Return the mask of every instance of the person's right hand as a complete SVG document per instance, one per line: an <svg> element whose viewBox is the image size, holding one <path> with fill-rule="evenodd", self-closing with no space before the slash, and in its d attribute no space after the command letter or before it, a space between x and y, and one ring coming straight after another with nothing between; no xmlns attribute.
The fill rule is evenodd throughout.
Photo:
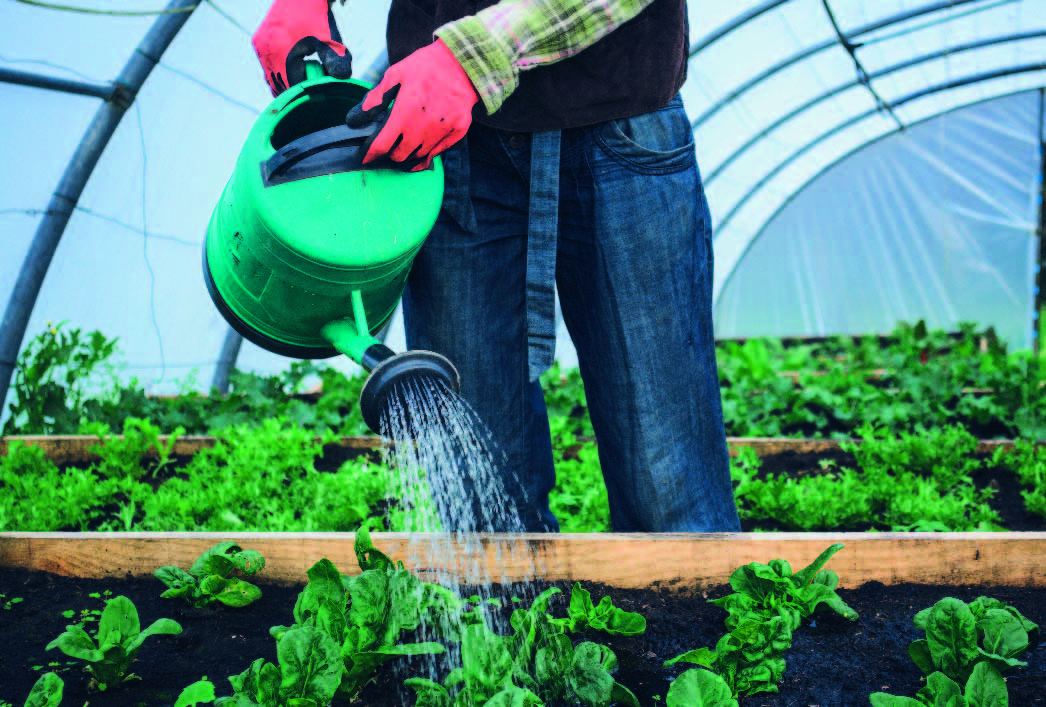
<svg viewBox="0 0 1046 707"><path fill-rule="evenodd" d="M263 21L253 36L252 42L273 97L306 78L304 58L317 52L327 76L346 79L351 77L351 56L344 44L327 0L275 0Z"/></svg>

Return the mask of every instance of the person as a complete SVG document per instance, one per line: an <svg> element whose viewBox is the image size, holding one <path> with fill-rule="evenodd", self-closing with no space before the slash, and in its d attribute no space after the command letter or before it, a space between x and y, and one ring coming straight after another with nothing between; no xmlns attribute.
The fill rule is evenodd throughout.
<svg viewBox="0 0 1046 707"><path fill-rule="evenodd" d="M740 530L730 476L715 355L711 295L713 259L710 216L698 170L692 131L679 94L687 69L689 33L686 0L392 0L386 31L390 67L356 112L356 118L392 108L364 160L387 156L422 170L441 154L445 176L445 196L439 220L416 258L403 297L407 346L446 355L462 372L462 394L488 426L506 458L504 480L529 532L559 530L548 499L555 482L548 418L539 376L552 364L555 344L555 294L577 352L615 532L715 532ZM304 53L315 50L330 75L344 75L352 60L341 40L327 0L276 0L252 40L273 94L304 77Z"/></svg>

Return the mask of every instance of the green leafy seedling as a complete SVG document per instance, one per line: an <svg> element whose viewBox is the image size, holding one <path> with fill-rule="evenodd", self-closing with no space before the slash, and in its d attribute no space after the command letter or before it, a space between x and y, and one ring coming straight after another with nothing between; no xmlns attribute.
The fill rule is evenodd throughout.
<svg viewBox="0 0 1046 707"><path fill-rule="evenodd" d="M59 707L62 699L64 688L64 681L54 672L42 675L33 686L25 703L25 707ZM6 702L1 705L12 706Z"/></svg>
<svg viewBox="0 0 1046 707"><path fill-rule="evenodd" d="M251 577L264 568L265 562L262 554L253 550L245 550L233 542L223 542L212 547L195 561L188 572L175 566L160 567L153 575L169 588L160 597L167 598L181 597L189 604L198 608L210 605L217 601L227 606L240 607L248 605L261 597L262 593L258 587L242 579L229 576L235 571Z"/></svg>
<svg viewBox="0 0 1046 707"><path fill-rule="evenodd" d="M191 684L182 690L173 707L196 707L200 704L214 702L216 698L213 684L205 676L200 680Z"/></svg>
<svg viewBox="0 0 1046 707"><path fill-rule="evenodd" d="M47 645L46 650L57 648L70 657L85 661L95 687L100 691L119 685L132 677L128 670L145 639L152 635L181 633L182 629L178 622L165 618L160 618L143 631L140 627L139 617L133 602L125 596L118 596L109 601L101 616L96 634L93 638L79 625L68 625L66 631Z"/></svg>
<svg viewBox="0 0 1046 707"><path fill-rule="evenodd" d="M230 697L220 697L215 702L216 707L324 707L331 702L341 681L344 668L339 652L339 646L327 632L316 626L295 626L286 631L277 644L278 666L261 659L255 660L245 672L229 678L235 693Z"/></svg>

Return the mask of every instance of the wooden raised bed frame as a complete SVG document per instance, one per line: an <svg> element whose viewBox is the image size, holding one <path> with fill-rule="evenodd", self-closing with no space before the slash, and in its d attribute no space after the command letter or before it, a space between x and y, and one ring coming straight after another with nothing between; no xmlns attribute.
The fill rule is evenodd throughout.
<svg viewBox="0 0 1046 707"><path fill-rule="evenodd" d="M374 545L427 580L438 570L460 581L462 563L478 561L496 581L541 580L595 582L622 588L660 587L684 591L725 584L734 568L749 562L785 558L795 569L806 565L834 542L846 545L828 564L840 576L842 587L853 588L873 580L889 585L907 582L960 586L1046 586L1046 533L902 533L583 534L525 535L486 534L464 537L441 534L412 534L376 533L372 537ZM275 583L304 584L306 569L324 556L345 572L354 572L353 533L0 533L0 567L40 570L66 576L98 578L151 575L156 568L170 564L188 568L201 553L218 542L231 540L262 553L268 563L260 578Z"/></svg>

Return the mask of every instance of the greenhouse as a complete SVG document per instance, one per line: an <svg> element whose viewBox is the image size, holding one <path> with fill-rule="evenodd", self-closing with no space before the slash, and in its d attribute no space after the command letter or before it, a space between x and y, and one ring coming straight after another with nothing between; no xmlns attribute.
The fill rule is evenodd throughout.
<svg viewBox="0 0 1046 707"><path fill-rule="evenodd" d="M603 475L633 443L598 435L612 402L593 387L568 297L548 301L549 333L534 335L528 278L524 365L534 375L534 336L546 336L552 366L540 374L554 473L547 503L559 533L536 533L513 514L510 485L524 475L492 441L494 425L457 392L475 362L407 346L403 285L440 212L461 219L445 199L455 174L449 157L415 173L358 162L374 138L354 108L389 69L397 33L385 34L389 14L427 18L499 5L505 16L567 6L593 24L630 2L330 0L330 12L352 57L353 79L324 76L316 54L306 55L306 79L273 98L252 43L274 0L9 0L0 10L0 92L5 153L0 170L0 625L13 642L0 652L0 707L19 705L520 706L1038 705L1046 669L1039 627L1046 621L1046 363L1042 267L1046 257L1046 0L657 0L595 44L592 51L665 16L668 6L686 8L689 37L681 94L712 225L711 307L725 452L740 531L632 532L614 499L648 493ZM280 242L276 227L320 232L335 213L362 223L352 249L298 233ZM531 241L543 187L569 182L542 170L537 156L528 167ZM663 377L668 394L684 401L690 370ZM685 506L715 495L703 477L700 491L667 493ZM307 205L308 183L335 190ZM639 95L655 76L625 76ZM381 203L395 204L389 224L378 223ZM357 160L342 174L330 160ZM652 453L672 465L672 449Z"/></svg>

